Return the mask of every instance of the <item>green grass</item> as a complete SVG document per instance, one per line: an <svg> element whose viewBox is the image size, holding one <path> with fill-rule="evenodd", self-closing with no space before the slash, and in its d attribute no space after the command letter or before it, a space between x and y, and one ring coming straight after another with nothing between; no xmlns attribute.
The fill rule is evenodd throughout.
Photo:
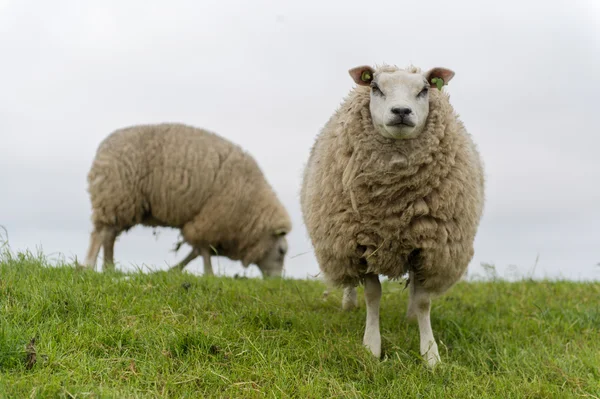
<svg viewBox="0 0 600 399"><path fill-rule="evenodd" d="M408 294L400 283L384 282L381 317L384 357L380 360L373 358L361 345L365 316L364 301L358 310L347 314L340 310L341 291L334 291L323 299L324 284L315 281L206 278L167 272L148 274L96 273L67 266L49 267L43 259L28 254L0 254L0 397L20 398L37 397L93 398L115 397L332 398L539 398L600 397L600 283L561 282L462 282L432 304L432 322L443 363L432 372L426 368L418 355L418 328L404 319ZM35 336L36 364L26 368L26 344Z"/></svg>

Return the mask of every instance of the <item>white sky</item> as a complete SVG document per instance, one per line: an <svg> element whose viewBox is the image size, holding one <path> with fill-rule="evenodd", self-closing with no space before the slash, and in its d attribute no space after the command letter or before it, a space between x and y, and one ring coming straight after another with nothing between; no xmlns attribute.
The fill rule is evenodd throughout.
<svg viewBox="0 0 600 399"><path fill-rule="evenodd" d="M536 276L597 279L600 274L600 173L600 130L597 125L600 83L600 2L593 0L479 2L475 0L411 2L387 1L269 1L265 0L141 1L62 1L0 0L0 224L8 229L12 250L42 248L48 255L84 258L91 227L86 175L99 142L114 129L133 124L175 121L208 128L243 146L254 155L294 220L286 274L299 278L319 273L301 217L298 197L301 173L316 135L353 84L346 70L361 64L392 63L403 67L411 62L425 69L435 66L451 67L457 74L448 87L453 104L477 142L486 166L487 201L470 273L481 273L480 262L493 263L505 277L514 269L521 275L528 275L539 252ZM145 264L164 268L185 256L186 247L177 254L169 253L178 233L163 228L157 241L149 228L138 227L118 239L115 258L124 268ZM231 275L243 270L239 264L220 259L222 272ZM194 273L202 270L200 258L187 268ZM247 275L259 275L253 265Z"/></svg>

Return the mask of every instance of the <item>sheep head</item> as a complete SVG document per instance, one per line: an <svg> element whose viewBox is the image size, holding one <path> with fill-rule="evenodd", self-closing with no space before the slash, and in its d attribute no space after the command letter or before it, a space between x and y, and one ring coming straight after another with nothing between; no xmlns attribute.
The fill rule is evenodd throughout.
<svg viewBox="0 0 600 399"><path fill-rule="evenodd" d="M261 260L257 262L257 264L264 278L273 277L280 277L282 274L285 256L288 250L288 245L286 236L288 232L286 229L278 229L265 238L268 242L269 249Z"/></svg>
<svg viewBox="0 0 600 399"><path fill-rule="evenodd" d="M429 91L432 87L440 89L453 78L454 72L448 69L439 67L433 68L425 73L407 71L396 67L386 66L375 69L369 66L359 66L349 70L349 74L359 86L370 86L370 112L374 127L382 136L393 139L410 139L418 137L424 128L429 114Z"/></svg>

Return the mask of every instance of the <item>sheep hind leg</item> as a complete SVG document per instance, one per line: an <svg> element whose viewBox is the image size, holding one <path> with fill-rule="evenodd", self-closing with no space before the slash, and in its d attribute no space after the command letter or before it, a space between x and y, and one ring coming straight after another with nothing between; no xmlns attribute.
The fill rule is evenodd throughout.
<svg viewBox="0 0 600 399"><path fill-rule="evenodd" d="M102 238L99 231L95 228L93 232L91 233L89 246L86 257L84 267L95 270L97 258L101 248L102 244Z"/></svg>
<svg viewBox="0 0 600 399"><path fill-rule="evenodd" d="M381 340L379 320L379 316L381 293L381 286L378 275L374 274L370 274L365 277L365 288L364 288L366 307L366 325L363 340L363 344L372 352L375 357L380 358L381 354Z"/></svg>
<svg viewBox="0 0 600 399"><path fill-rule="evenodd" d="M199 252L198 252L197 248L193 248L187 256L180 262L174 266L170 268L170 270L174 270L183 271L184 268L193 260L199 256Z"/></svg>
<svg viewBox="0 0 600 399"><path fill-rule="evenodd" d="M114 254L114 247L116 239L119 233L116 229L112 228L104 228L102 232L103 250L104 259L103 266L103 271L115 271Z"/></svg>
<svg viewBox="0 0 600 399"><path fill-rule="evenodd" d="M429 366L433 367L441 361L438 350L437 344L434 338L430 319L431 295L422 288L419 284L412 271L410 274L410 283L409 302L407 316L410 319L416 319L419 327L420 341L420 352L423 357Z"/></svg>
<svg viewBox="0 0 600 399"><path fill-rule="evenodd" d="M355 286L346 286L344 288L342 302L342 309L345 311L350 311L358 307L358 302L357 291Z"/></svg>

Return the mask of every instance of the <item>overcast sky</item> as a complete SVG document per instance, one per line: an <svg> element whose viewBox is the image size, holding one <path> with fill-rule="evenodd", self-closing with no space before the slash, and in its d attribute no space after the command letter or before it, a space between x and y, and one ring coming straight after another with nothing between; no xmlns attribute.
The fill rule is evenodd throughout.
<svg viewBox="0 0 600 399"><path fill-rule="evenodd" d="M301 174L314 138L353 84L346 70L358 65L387 63L405 66L412 63L426 69L437 65L453 69L457 74L447 88L453 104L478 145L485 163L487 183L485 212L476 241L476 251L469 274L482 273L481 262L495 264L501 276L529 275L539 253L536 277L600 279L600 137L598 124L600 79L600 4L597 0L480 2L476 0L446 1L277 1L257 0L147 1L62 1L0 0L0 224L8 229L12 250L41 249L51 257L84 258L91 228L86 176L99 142L116 128L142 123L181 122L212 130L246 148L255 157L294 220L286 274L302 278L319 272L300 213L299 194ZM169 252L178 235L175 230L161 229L157 240L149 228L138 227L118 239L114 256L124 269L145 264L163 268L186 256L187 246L177 254ZM221 272L230 275L243 270L239 264L219 259ZM188 267L189 271L202 271L200 258ZM246 275L259 275L255 265Z"/></svg>

